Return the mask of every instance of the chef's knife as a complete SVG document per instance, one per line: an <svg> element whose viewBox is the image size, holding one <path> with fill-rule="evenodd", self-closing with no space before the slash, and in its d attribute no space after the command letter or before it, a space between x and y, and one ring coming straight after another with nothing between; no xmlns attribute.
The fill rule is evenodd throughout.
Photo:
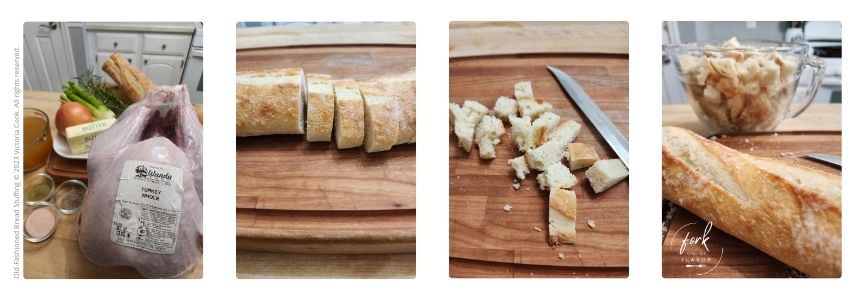
<svg viewBox="0 0 865 300"><path fill-rule="evenodd" d="M621 160L625 166L629 168L629 148L628 141L603 112L598 107L573 78L568 75L559 69L548 65L547 68L554 76L569 97L579 108Z"/></svg>
<svg viewBox="0 0 865 300"><path fill-rule="evenodd" d="M815 160L833 165L840 168L842 165L842 160L840 156L833 155L824 153L808 153L804 155L804 156L809 158Z"/></svg>

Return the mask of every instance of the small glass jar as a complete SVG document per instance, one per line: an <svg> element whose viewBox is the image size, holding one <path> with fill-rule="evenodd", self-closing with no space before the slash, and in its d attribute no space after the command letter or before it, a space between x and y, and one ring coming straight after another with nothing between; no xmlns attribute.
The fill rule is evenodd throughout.
<svg viewBox="0 0 865 300"><path fill-rule="evenodd" d="M60 213L54 205L49 203L37 203L39 204L25 206L24 215L25 213L24 224L24 239L30 242L37 243L45 241L52 237L60 220Z"/></svg>
<svg viewBox="0 0 865 300"><path fill-rule="evenodd" d="M55 189L55 183L53 179L50 175L43 173L37 173L25 177L24 184L24 201L26 205L46 204L50 201Z"/></svg>
<svg viewBox="0 0 865 300"><path fill-rule="evenodd" d="M87 185L81 181L72 179L65 181L58 186L54 192L53 201L54 205L64 214L73 214L79 212L81 206L84 200L85 195L87 191Z"/></svg>

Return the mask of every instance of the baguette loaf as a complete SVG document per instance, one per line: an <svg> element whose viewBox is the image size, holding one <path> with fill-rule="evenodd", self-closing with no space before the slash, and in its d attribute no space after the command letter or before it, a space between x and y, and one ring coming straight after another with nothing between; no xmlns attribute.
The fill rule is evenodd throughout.
<svg viewBox="0 0 865 300"><path fill-rule="evenodd" d="M127 60L117 53L113 53L102 65L102 70L110 76L119 87L124 99L128 103L133 103L142 99L153 89L153 84L149 78L134 66L129 64Z"/></svg>
<svg viewBox="0 0 865 300"><path fill-rule="evenodd" d="M351 79L346 79L342 80L336 80L332 82L334 88L336 100L334 122L334 134L338 150L356 147L363 145L364 137L364 102L356 82Z"/></svg>
<svg viewBox="0 0 865 300"><path fill-rule="evenodd" d="M376 81L362 82L360 85L360 90L363 97L365 106L364 115L365 122L364 147L368 153L390 150L397 142L399 135L399 122L400 114L399 103L396 97L389 95L384 84Z"/></svg>
<svg viewBox="0 0 865 300"><path fill-rule="evenodd" d="M307 92L306 96L307 102L306 138L308 142L326 141L330 141L334 122L334 103L335 99L333 86L331 82L331 76L323 74L307 74L306 78L307 84Z"/></svg>
<svg viewBox="0 0 865 300"><path fill-rule="evenodd" d="M396 144L400 144L415 143L416 137L416 91L415 70L413 69L410 71L399 75L382 77L376 78L376 80L384 84L387 93L397 98L400 109L399 128L398 138Z"/></svg>
<svg viewBox="0 0 865 300"><path fill-rule="evenodd" d="M713 142L684 129L666 126L663 130L662 162L663 166L663 196L713 224L718 228L742 240L775 258L809 275L816 277L841 277L841 176L774 159L747 155Z"/></svg>
<svg viewBox="0 0 865 300"><path fill-rule="evenodd" d="M275 134L304 134L304 71L299 68L287 68L264 71L240 72L236 73L236 136L249 136Z"/></svg>

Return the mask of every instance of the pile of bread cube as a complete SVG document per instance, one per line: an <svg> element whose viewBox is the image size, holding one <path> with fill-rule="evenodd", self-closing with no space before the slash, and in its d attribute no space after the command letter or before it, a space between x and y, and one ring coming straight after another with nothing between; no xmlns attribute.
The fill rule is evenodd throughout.
<svg viewBox="0 0 865 300"><path fill-rule="evenodd" d="M560 116L554 113L552 103L540 101L534 97L531 81L521 81L514 84L514 95L516 99L502 96L498 98L492 111L477 101L467 100L461 105L450 102L450 120L460 148L471 154L474 143L478 145L480 159L496 159L495 147L501 142L501 137L505 132L504 122L510 124L511 136L522 155L508 160L508 164L513 168L517 180L522 180L534 170L541 172L536 176L540 189L550 191L549 200L549 241L551 245L568 244L576 244L576 195L572 188L577 185L577 178L571 172L589 167L585 172L594 193L601 193L628 177L628 170L620 159L601 160L593 147L584 143L574 143L582 127L576 120L562 121ZM568 165L563 164L563 159L567 159Z"/></svg>

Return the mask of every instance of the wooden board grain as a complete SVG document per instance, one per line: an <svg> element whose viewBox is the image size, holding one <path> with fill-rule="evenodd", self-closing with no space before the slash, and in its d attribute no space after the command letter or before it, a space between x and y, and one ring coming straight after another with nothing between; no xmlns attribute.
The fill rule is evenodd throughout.
<svg viewBox="0 0 865 300"><path fill-rule="evenodd" d="M464 22L458 21L450 23L450 30L449 49L451 58L460 58L477 56L562 53L605 54L627 55L629 52L628 23L623 21L617 22L561 22L553 21L531 22Z"/></svg>
<svg viewBox="0 0 865 300"><path fill-rule="evenodd" d="M680 253L682 241L689 232L691 236L701 236L706 228L706 221L690 213L683 208L676 206L665 232L663 241L662 264L663 276L669 278L691 277L696 278L781 277L796 277L804 275L762 252L716 228L712 229L709 234L708 251L698 245L687 246L684 252ZM802 157L804 153L819 152L841 155L841 132L808 131L800 132L724 135L717 136L716 141L734 149L753 155L779 158L792 163L800 164L840 175L840 169ZM721 258L721 248L724 253Z"/></svg>
<svg viewBox="0 0 865 300"><path fill-rule="evenodd" d="M413 278L415 274L415 254L397 254L379 255L359 254L355 255L337 254L314 254L278 253L266 253L238 250L236 254L237 276L240 279L282 278Z"/></svg>
<svg viewBox="0 0 865 300"><path fill-rule="evenodd" d="M547 240L547 193L539 191L535 173L523 180L519 191L512 189L514 173L507 163L507 159L522 155L515 147L508 129L496 149L497 158L490 161L479 159L476 147L469 155L457 147L455 135L450 135L450 236L451 276L458 277L488 276L495 277L521 277L534 272L521 270L549 268L551 273L563 276L583 276L587 273L603 273L626 276L628 263L628 180L597 196L589 187L582 170L574 172L580 183L574 188L578 201L577 244L550 247ZM584 125L576 141L592 145L602 158L615 158L614 154L566 96L552 76L546 71L545 66L552 65L560 68L574 77L624 134L628 136L628 56L574 55L521 55L458 59L452 59L450 65L450 101L460 103L467 99L476 100L491 108L498 97L512 95L514 82L531 79L536 97L553 104L555 112L564 120L573 119ZM589 228L585 223L590 219L596 223L596 229ZM502 209L507 203L513 207L510 213ZM616 268L608 273L606 268Z"/></svg>
<svg viewBox="0 0 865 300"><path fill-rule="evenodd" d="M276 252L299 255L328 254L375 254L387 259L385 253L413 253L415 245L415 144L399 145L389 151L369 154L360 148L337 150L334 143L308 143L299 135L276 135L271 136L236 138L237 154L237 247L253 257L257 252L263 257ZM343 45L237 50L237 70L242 71L301 66L307 73L331 74L336 78L350 78L362 80L409 71L415 67L415 50L413 45ZM329 256L304 256L325 263ZM291 275L284 272L279 276L316 276L299 272ZM244 273L238 272L238 276L257 276L249 269ZM269 276L263 268L260 276Z"/></svg>
<svg viewBox="0 0 865 300"><path fill-rule="evenodd" d="M415 26L413 22L362 22L360 23L318 23L312 24L300 23L271 27L241 28L237 29L236 49L249 49L300 46L362 45L400 45L415 46Z"/></svg>

